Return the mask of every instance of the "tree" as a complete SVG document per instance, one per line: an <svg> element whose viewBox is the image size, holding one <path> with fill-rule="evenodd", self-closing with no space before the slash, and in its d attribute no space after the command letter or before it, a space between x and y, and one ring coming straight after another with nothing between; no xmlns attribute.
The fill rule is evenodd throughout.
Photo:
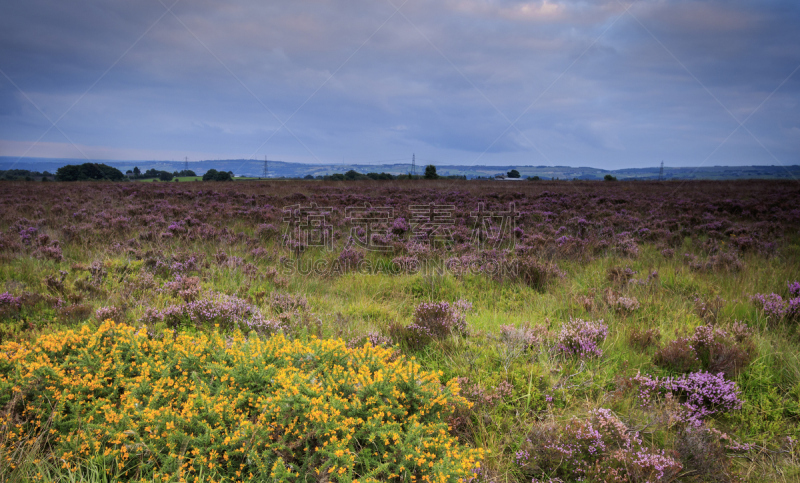
<svg viewBox="0 0 800 483"><path fill-rule="evenodd" d="M134 174L136 178L148 179L155 178L159 179L163 181L170 181L174 177L178 175L167 171L159 170L152 168L138 175L137 176L135 170Z"/></svg>
<svg viewBox="0 0 800 483"><path fill-rule="evenodd" d="M141 176L141 178L160 178L161 175L167 171L156 170L158 169L152 168L144 172Z"/></svg>
<svg viewBox="0 0 800 483"><path fill-rule="evenodd" d="M202 178L203 181L211 181L215 180L218 173L218 171L212 168L212 169L207 170L204 174Z"/></svg>
<svg viewBox="0 0 800 483"><path fill-rule="evenodd" d="M303 177L304 180L313 180L314 178L314 176L310 174L307 175Z"/></svg>
<svg viewBox="0 0 800 483"><path fill-rule="evenodd" d="M433 165L427 165L425 169L425 173L424 175L425 179L437 179L438 177L436 170L436 167Z"/></svg>
<svg viewBox="0 0 800 483"><path fill-rule="evenodd" d="M609 174L608 174L604 176L604 181L617 181L617 178Z"/></svg>
<svg viewBox="0 0 800 483"><path fill-rule="evenodd" d="M24 179L24 180L28 180L28 178L36 178L41 177L52 176L47 172L41 173L37 171L33 171L22 169L11 169L4 171L0 171L0 180L8 180L12 181Z"/></svg>
<svg viewBox="0 0 800 483"><path fill-rule="evenodd" d="M519 178L521 177L520 172L515 169L510 170L512 171L507 172L507 177L510 178Z"/></svg>
<svg viewBox="0 0 800 483"><path fill-rule="evenodd" d="M531 181L539 181L540 179L540 177L538 176L535 176L531 177L526 178Z"/></svg>
<svg viewBox="0 0 800 483"><path fill-rule="evenodd" d="M392 174L383 172L379 173L378 173L370 172L372 173L367 173L366 177L373 180L393 180L396 178Z"/></svg>
<svg viewBox="0 0 800 483"><path fill-rule="evenodd" d="M361 174L354 170L348 170L344 175L345 179L348 180L354 180L358 179L362 176Z"/></svg>
<svg viewBox="0 0 800 483"><path fill-rule="evenodd" d="M79 181L81 173L80 166L76 165L67 165L57 169L55 179L58 181Z"/></svg>
<svg viewBox="0 0 800 483"><path fill-rule="evenodd" d="M135 177L139 177L141 174L141 172L139 168L134 166L133 173Z"/></svg>
<svg viewBox="0 0 800 483"><path fill-rule="evenodd" d="M216 180L214 181L232 181L232 173L230 172L219 171L216 175L214 179Z"/></svg>
<svg viewBox="0 0 800 483"><path fill-rule="evenodd" d="M125 178L124 174L117 169L104 164L90 163L85 163L81 165L67 165L58 169L56 173L56 180L61 181L105 180L119 181Z"/></svg>

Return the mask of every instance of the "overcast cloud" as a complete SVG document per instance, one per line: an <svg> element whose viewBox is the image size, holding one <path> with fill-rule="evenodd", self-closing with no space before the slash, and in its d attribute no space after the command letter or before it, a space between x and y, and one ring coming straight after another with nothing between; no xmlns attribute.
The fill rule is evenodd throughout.
<svg viewBox="0 0 800 483"><path fill-rule="evenodd" d="M420 163L589 166L607 168L699 165L800 164L800 4L796 1L647 1L376 0L232 1L180 0L102 1L10 0L0 5L0 155L121 159L208 159L264 157L297 162L408 162L413 152Z"/></svg>

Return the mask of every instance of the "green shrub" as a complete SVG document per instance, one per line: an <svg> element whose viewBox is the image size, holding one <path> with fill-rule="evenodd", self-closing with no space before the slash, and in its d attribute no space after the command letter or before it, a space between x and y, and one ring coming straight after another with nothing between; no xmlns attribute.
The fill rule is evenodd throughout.
<svg viewBox="0 0 800 483"><path fill-rule="evenodd" d="M35 475L11 474L19 449L35 441L43 448L42 460L69 471L102 467L116 481L159 480L163 477L186 480L301 481L452 481L466 479L479 464L483 450L466 448L450 435L445 420L458 408L469 404L460 394L456 380L440 385L437 374L423 371L416 362L393 357L393 351L367 344L350 350L342 340L290 341L279 335L268 339L237 336L173 334L156 337L126 325L107 321L96 330L89 327L46 335L28 344L6 343L0 346L0 407L7 408L0 420L0 468L0 480L28 479Z"/></svg>

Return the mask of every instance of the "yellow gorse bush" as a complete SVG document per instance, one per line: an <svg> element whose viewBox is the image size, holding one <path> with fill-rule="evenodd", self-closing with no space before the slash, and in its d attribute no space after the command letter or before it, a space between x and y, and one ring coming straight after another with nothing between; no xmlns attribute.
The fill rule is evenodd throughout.
<svg viewBox="0 0 800 483"><path fill-rule="evenodd" d="M89 463L98 465L118 480L237 481L418 481L445 482L466 481L480 464L483 451L463 446L449 434L446 419L456 407L467 404L454 380L442 386L438 374L423 371L413 360L393 359L391 350L368 345L350 350L342 340L289 340L280 335L267 339L211 334L168 333L156 339L127 325L106 321L97 329L87 327L45 335L27 344L9 342L0 346L0 423L5 436L0 454L8 455L34 437L45 438L52 463L73 470Z"/></svg>

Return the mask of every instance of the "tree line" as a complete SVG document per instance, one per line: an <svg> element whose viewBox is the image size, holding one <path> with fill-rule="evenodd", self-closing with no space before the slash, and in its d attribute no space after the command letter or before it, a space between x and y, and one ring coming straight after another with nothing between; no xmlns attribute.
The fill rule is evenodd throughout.
<svg viewBox="0 0 800 483"><path fill-rule="evenodd" d="M141 171L138 167L134 167L134 169L126 171L126 175L134 179L158 179L162 181L171 181L175 178L180 177L193 177L198 175L192 170L184 170L171 172L154 169L149 169L143 173Z"/></svg>
<svg viewBox="0 0 800 483"><path fill-rule="evenodd" d="M0 170L0 180L9 181L32 181L39 178L44 179L52 177L54 175L46 171L42 172L23 169L11 169L7 170Z"/></svg>
<svg viewBox="0 0 800 483"><path fill-rule="evenodd" d="M198 175L192 170L185 170L170 172L162 170L152 169L142 172L137 166L123 174L119 169L101 163L85 163L80 165L67 165L59 168L55 175L55 181L98 181L102 180L121 181L132 179L157 179L161 181L172 181L179 177L194 177ZM32 176L47 177L49 173L30 172L26 170L10 170L4 172L0 170L0 179L18 180L23 176L32 180ZM218 171L210 168L202 177L203 181L231 181L233 177L233 172ZM7 178L2 177L8 174Z"/></svg>
<svg viewBox="0 0 800 483"><path fill-rule="evenodd" d="M119 169L104 164L94 163L85 163L80 165L67 165L58 169L55 175L55 181L72 181L103 180L120 181L130 179L157 179L161 181L172 181L179 177L198 177L194 170L185 170L169 172L152 168L142 172L137 166L123 174ZM423 175L406 174L396 175L383 172L379 173L373 172L363 174L351 169L344 173L335 173L328 175L306 175L303 179L310 180L341 181L372 180L450 179L466 179L465 175L457 175L439 176L434 165L427 165ZM46 180L50 173L25 170L0 171L0 180L33 180L34 177ZM202 175L202 181L233 181L234 172L229 171L220 171L211 168ZM520 174L515 168L507 173L508 178L520 178ZM606 182L617 179L607 174ZM528 177L529 180L539 180L539 176Z"/></svg>
<svg viewBox="0 0 800 483"><path fill-rule="evenodd" d="M398 180L421 179L466 179L466 176L458 175L441 176L437 174L435 165L428 165L425 169L424 175L405 174L395 175L383 172L379 173L372 172L364 174L358 172L352 169L344 173L335 173L328 175L321 175L317 176L307 175L302 179L312 180L313 179L329 181L346 181L369 180Z"/></svg>
<svg viewBox="0 0 800 483"><path fill-rule="evenodd" d="M103 180L120 181L126 178L122 172L116 168L104 164L92 163L86 163L79 165L68 165L60 167L57 171L55 177L56 181L74 181Z"/></svg>

